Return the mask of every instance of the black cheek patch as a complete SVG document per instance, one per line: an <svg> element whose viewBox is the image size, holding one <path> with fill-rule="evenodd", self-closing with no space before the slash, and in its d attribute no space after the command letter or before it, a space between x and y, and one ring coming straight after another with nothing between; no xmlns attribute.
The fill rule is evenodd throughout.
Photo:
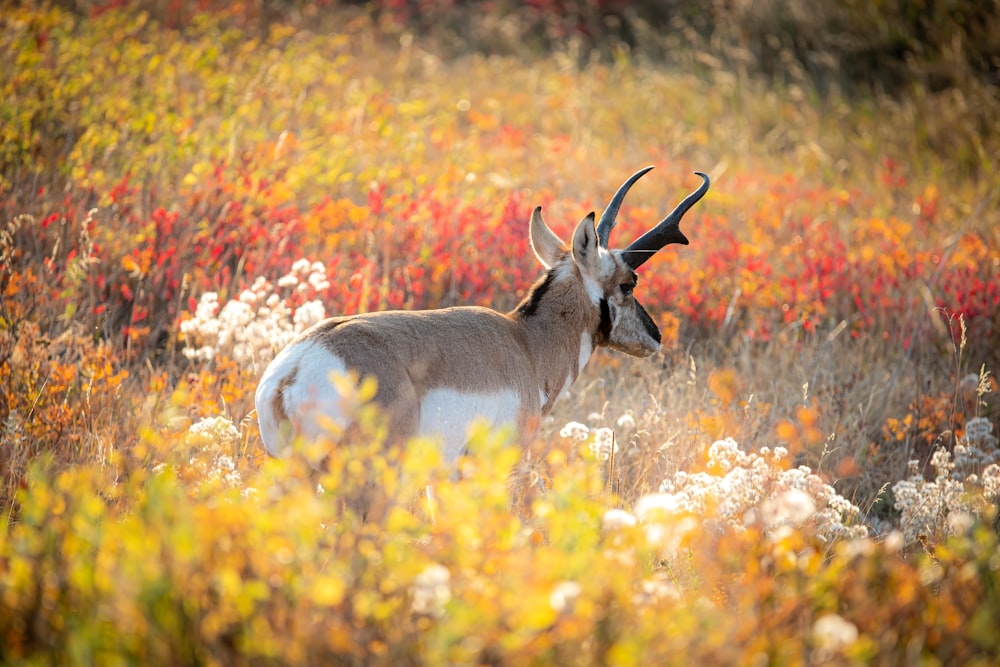
<svg viewBox="0 0 1000 667"><path fill-rule="evenodd" d="M661 343L661 335L658 328L645 310L638 301L634 301L635 305L639 314L642 323L646 331L658 344Z"/></svg>
<svg viewBox="0 0 1000 667"><path fill-rule="evenodd" d="M609 304L606 298L600 299L600 321L598 330L597 343L599 345L605 344L609 341L612 328L612 323Z"/></svg>

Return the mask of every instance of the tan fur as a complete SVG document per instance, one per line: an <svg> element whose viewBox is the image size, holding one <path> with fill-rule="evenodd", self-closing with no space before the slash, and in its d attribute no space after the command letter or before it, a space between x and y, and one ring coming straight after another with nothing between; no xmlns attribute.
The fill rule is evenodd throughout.
<svg viewBox="0 0 1000 667"><path fill-rule="evenodd" d="M539 387L548 399L541 407L541 415L548 414L568 379L575 381L579 374L579 363L581 334L587 332L592 342L592 349L597 347L599 315L582 286L576 267L572 267L574 275L554 279L548 289L547 298L541 300L535 315L521 316L517 308L506 316L523 329Z"/></svg>
<svg viewBox="0 0 1000 667"><path fill-rule="evenodd" d="M377 379L376 401L387 409L394 437L409 437L415 432L420 398L427 390L443 387L470 392L493 392L513 387L522 404L518 427L530 430L534 416L548 414L563 387L579 375L580 334L586 330L596 342L599 319L577 276L554 279L535 314L523 317L516 309L505 315L482 307L458 307L427 311L385 311L325 320L305 332L295 341L315 340L349 366ZM540 403L539 389L548 397L544 405Z"/></svg>

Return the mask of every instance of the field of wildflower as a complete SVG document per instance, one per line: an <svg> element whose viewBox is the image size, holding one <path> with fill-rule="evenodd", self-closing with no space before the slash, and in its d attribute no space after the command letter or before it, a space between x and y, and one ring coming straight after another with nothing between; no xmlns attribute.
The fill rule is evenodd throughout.
<svg viewBox="0 0 1000 667"><path fill-rule="evenodd" d="M901 90L848 91L782 60L784 76L765 76L746 64L750 46L723 54L674 42L668 65L614 42L604 50L554 20L542 46L531 21L484 9L457 53L453 23L433 20L455 3L326 3L22 3L4 7L0 28L0 664L395 665L996 664L1000 655L1000 542L997 535L1000 332L1000 89L959 68L947 86L919 78ZM638 167L657 166L631 192L612 240L627 244L698 184L696 169L711 174L713 188L682 223L691 246L670 246L641 268L637 295L663 330L663 352L642 361L602 349L523 450L508 432L477 431L456 476L440 464L432 441L386 451L361 387L358 437L331 450L325 472L312 475L302 459L265 457L252 410L256 381L273 355L302 329L330 314L474 304L512 309L540 272L526 240L529 212L538 204L563 236ZM566 2L524 2L530 16L565 15ZM359 493L384 510L371 522L351 510ZM508 45L478 49L469 34Z"/></svg>

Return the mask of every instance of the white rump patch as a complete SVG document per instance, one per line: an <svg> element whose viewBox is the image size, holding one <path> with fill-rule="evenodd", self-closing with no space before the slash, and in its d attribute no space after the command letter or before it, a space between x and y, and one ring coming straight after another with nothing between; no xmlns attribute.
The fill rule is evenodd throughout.
<svg viewBox="0 0 1000 667"><path fill-rule="evenodd" d="M349 415L345 414L344 397L339 394L330 379L334 375L346 375L347 371L344 361L314 341L305 340L287 347L278 354L265 371L255 393L255 401L261 437L268 452L274 456L282 456L291 444L293 433L314 440L328 433L331 424L342 429L349 425ZM280 391L283 410L290 424L281 422L281 414L275 411L275 401ZM295 381L288 383L288 378L293 376Z"/></svg>
<svg viewBox="0 0 1000 667"><path fill-rule="evenodd" d="M517 395L513 390L490 393L461 392L453 389L441 388L428 391L421 402L418 435L441 438L443 442L442 456L448 465L454 466L466 447L469 427L477 418L494 427L505 425L516 426L521 405Z"/></svg>

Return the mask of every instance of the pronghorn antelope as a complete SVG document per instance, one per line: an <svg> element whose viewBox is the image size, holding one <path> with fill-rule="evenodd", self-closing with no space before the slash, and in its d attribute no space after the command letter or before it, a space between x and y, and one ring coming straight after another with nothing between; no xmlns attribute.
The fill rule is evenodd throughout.
<svg viewBox="0 0 1000 667"><path fill-rule="evenodd" d="M261 436L269 454L281 455L297 436L314 440L329 432L329 424L346 429L350 418L332 375L352 373L377 379L375 399L388 419L390 440L398 442L415 435L439 437L444 460L453 466L465 450L468 426L477 418L494 425L512 424L522 433L530 432L578 376L596 348L605 346L640 358L660 350L660 331L633 294L639 266L666 244L689 244L678 225L684 213L708 192L709 176L695 171L704 182L659 223L623 250L609 249L608 242L622 201L633 184L653 167L647 167L633 174L616 192L596 225L593 211L578 224L568 246L544 223L539 206L530 214L530 245L545 271L517 307L506 315L484 307L456 307L425 311L389 311L330 318L305 331L276 356L264 372L254 396Z"/></svg>

